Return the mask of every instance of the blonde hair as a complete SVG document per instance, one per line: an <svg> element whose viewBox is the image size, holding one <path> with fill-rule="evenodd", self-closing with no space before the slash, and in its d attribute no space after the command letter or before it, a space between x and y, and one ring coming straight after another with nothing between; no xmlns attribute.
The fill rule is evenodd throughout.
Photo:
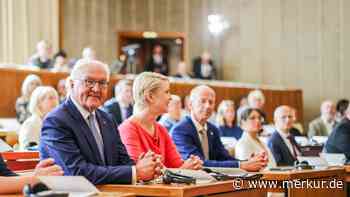
<svg viewBox="0 0 350 197"><path fill-rule="evenodd" d="M219 105L218 107L216 119L218 126L223 126L227 124L225 120L225 119L224 115L226 110L230 107L233 107L234 109L235 105L234 102L231 100L223 100Z"/></svg>
<svg viewBox="0 0 350 197"><path fill-rule="evenodd" d="M56 96L57 100L55 101L57 102L56 105L57 106L59 102L58 99L58 94L56 90L53 87L49 86L38 86L33 92L30 99L29 106L29 110L31 114L34 114L39 116L42 117L43 113L40 109L39 106L43 100L47 97L52 95Z"/></svg>
<svg viewBox="0 0 350 197"><path fill-rule="evenodd" d="M135 103L134 108L134 112L138 112L144 109L147 105L146 101L145 100L145 95L149 93L150 93L156 89L161 87L162 82L169 82L169 79L165 76L161 74L152 72L143 72L136 77L133 84L133 96Z"/></svg>
<svg viewBox="0 0 350 197"><path fill-rule="evenodd" d="M37 82L41 85L42 83L40 77L34 74L29 74L31 75L28 75L25 79L22 84L21 90L22 94L22 96L29 97L30 97L29 86L30 88L31 83L36 82Z"/></svg>

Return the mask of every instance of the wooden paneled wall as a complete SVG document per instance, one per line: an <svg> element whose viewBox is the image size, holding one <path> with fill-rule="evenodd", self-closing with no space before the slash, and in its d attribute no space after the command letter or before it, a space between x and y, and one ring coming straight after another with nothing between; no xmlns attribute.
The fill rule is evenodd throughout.
<svg viewBox="0 0 350 197"><path fill-rule="evenodd" d="M13 63L20 64L27 63L28 59L35 51L37 42L44 39L49 41L52 45L54 52L58 50L59 36L59 0L0 0L0 63Z"/></svg>
<svg viewBox="0 0 350 197"><path fill-rule="evenodd" d="M265 110L268 116L268 119L271 123L273 111L277 106L284 104L294 107L298 110L298 118L303 121L303 114L302 91L295 89L287 89L264 86L256 86L248 84L243 84L224 82L219 82L213 81L211 82L199 80L188 81L172 79L171 82L171 93L179 95L183 98L188 95L193 87L199 84L209 84L216 92L216 103L218 104L225 99L230 99L238 103L240 98L248 94L250 90L258 88L262 89L267 99L266 102ZM15 117L15 104L16 98L20 96L22 83L26 76L31 73L36 74L42 79L44 85L49 85L55 87L60 79L67 77L67 73L54 73L46 71L30 71L11 69L6 69L0 68L0 74L2 81L0 84L0 90L2 90L2 100L0 103L0 117ZM111 98L114 84L124 76L112 76L108 94Z"/></svg>
<svg viewBox="0 0 350 197"><path fill-rule="evenodd" d="M305 116L307 121L318 115L321 101L328 98L335 100L344 97L350 98L350 91L346 91L350 79L347 75L350 71L350 23L346 20L350 18L350 1L346 0L91 0L85 1L63 0L64 25L63 46L71 56L80 56L81 48L90 45L97 49L98 56L103 60L109 63L115 58L117 46L116 31L145 31L143 30L185 32L188 38L186 54L188 64L193 57L198 55L204 50L211 52L218 67L222 79L247 83L278 85L303 89L304 95L304 106ZM213 13L222 14L231 24L231 28L218 38L210 35L207 26L207 15Z"/></svg>

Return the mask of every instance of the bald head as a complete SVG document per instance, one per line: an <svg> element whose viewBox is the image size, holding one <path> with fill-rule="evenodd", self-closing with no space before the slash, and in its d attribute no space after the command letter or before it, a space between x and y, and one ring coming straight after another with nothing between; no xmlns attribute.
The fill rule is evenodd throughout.
<svg viewBox="0 0 350 197"><path fill-rule="evenodd" d="M335 120L336 110L335 104L330 100L325 100L327 101L322 102L320 110L321 110L321 114L322 118L323 118L328 121L330 122L334 120Z"/></svg>
<svg viewBox="0 0 350 197"><path fill-rule="evenodd" d="M202 85L193 88L190 95L190 105L191 115L201 124L205 124L212 114L214 110L215 104L215 97L216 95L214 90L208 86Z"/></svg>
<svg viewBox="0 0 350 197"><path fill-rule="evenodd" d="M294 121L292 108L286 105L282 105L282 106L277 107L274 113L274 117L275 127L279 130L287 133L292 128Z"/></svg>

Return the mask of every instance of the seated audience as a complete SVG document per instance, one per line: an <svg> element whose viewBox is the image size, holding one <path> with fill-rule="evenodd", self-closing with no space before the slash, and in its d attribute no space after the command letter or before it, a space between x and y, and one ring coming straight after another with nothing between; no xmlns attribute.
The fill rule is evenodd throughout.
<svg viewBox="0 0 350 197"><path fill-rule="evenodd" d="M54 57L54 62L51 71L56 72L70 72L70 69L67 63L67 57L66 53L62 50L61 50L55 54Z"/></svg>
<svg viewBox="0 0 350 197"><path fill-rule="evenodd" d="M133 112L133 104L132 85L132 81L128 79L121 79L115 86L114 91L115 97L110 99L111 100L106 101L102 109L103 110L109 114L110 114L113 119L118 123L118 125L131 116Z"/></svg>
<svg viewBox="0 0 350 197"><path fill-rule="evenodd" d="M90 47L87 47L83 49L82 54L82 59L90 60L94 60L98 59L96 57L96 53L94 49Z"/></svg>
<svg viewBox="0 0 350 197"><path fill-rule="evenodd" d="M41 69L47 69L51 68L52 60L50 59L52 51L52 48L50 43L44 40L43 40L38 43L37 42L36 50L37 48L37 52L33 57L32 56L29 64L33 66L35 66Z"/></svg>
<svg viewBox="0 0 350 197"><path fill-rule="evenodd" d="M239 106L236 112L237 125L239 126L240 124L240 117L242 112L247 108L248 108L249 104L248 106L248 100L247 96L244 96L240 98L239 102Z"/></svg>
<svg viewBox="0 0 350 197"><path fill-rule="evenodd" d="M342 120L334 129L328 138L327 142L326 142L324 150L328 153L341 153L345 154L348 163L350 160L350 109L349 105L347 109L345 112L345 116Z"/></svg>
<svg viewBox="0 0 350 197"><path fill-rule="evenodd" d="M27 120L23 123L19 132L19 145L21 150L25 150L29 149L34 146L38 145L40 140L40 133L42 128L42 124L43 120L47 113L48 113L54 108L58 105L58 95L55 89L49 86L38 86L33 92L30 99L29 108L31 115Z"/></svg>
<svg viewBox="0 0 350 197"><path fill-rule="evenodd" d="M259 109L253 108L248 108L242 112L241 119L241 126L244 131L242 137L238 141L235 147L235 157L241 160L245 160L249 159L251 155L262 153L267 155L268 161L267 168L276 167L276 163L274 158L269 148L259 138L259 133L262 128L262 122L263 120L262 113Z"/></svg>
<svg viewBox="0 0 350 197"><path fill-rule="evenodd" d="M177 73L173 76L177 78L187 79L191 79L192 77L187 71L187 66L185 62L184 61L180 61L177 66Z"/></svg>
<svg viewBox="0 0 350 197"><path fill-rule="evenodd" d="M347 99L341 99L337 102L336 107L336 120L337 122L341 122L341 121L345 116L345 112L348 107L349 103L349 100Z"/></svg>
<svg viewBox="0 0 350 197"><path fill-rule="evenodd" d="M206 79L208 80L212 79L216 79L216 69L214 64L212 60L211 59L211 55L207 52L203 52L203 54L199 57L195 58L193 61L193 70L194 78L202 79Z"/></svg>
<svg viewBox="0 0 350 197"><path fill-rule="evenodd" d="M329 136L333 129L336 125L337 124L336 117L336 111L335 106L333 102L329 100L325 100L321 105L320 109L321 113L320 117L317 118L310 122L309 127L308 134L309 138L313 137L314 136Z"/></svg>
<svg viewBox="0 0 350 197"><path fill-rule="evenodd" d="M137 161L139 157L149 151L152 151L161 157L161 161L164 166L168 168L176 168L199 169L202 167L202 161L196 156L190 156L188 160L183 161L168 133L167 129L161 125L156 121L157 117L166 112L171 98L170 93L170 83L167 77L157 73L145 72L138 75L134 81L133 92L135 103L135 113L127 120L120 125L119 128L121 138L126 147L129 154L134 161Z"/></svg>
<svg viewBox="0 0 350 197"><path fill-rule="evenodd" d="M158 44L153 47L152 54L145 67L145 71L149 71L159 73L167 76L168 74L169 76L169 66L166 54L164 54L164 52L163 47L159 44Z"/></svg>
<svg viewBox="0 0 350 197"><path fill-rule="evenodd" d="M25 79L22 84L21 91L22 95L18 98L17 97L15 109L16 109L16 117L19 123L22 124L30 115L30 113L28 109L28 106L31 95L35 88L41 85L42 84L41 80L37 75L31 74L25 78Z"/></svg>
<svg viewBox="0 0 350 197"><path fill-rule="evenodd" d="M94 184L106 184L111 183L128 184L152 179L160 173L160 165L154 153L148 153L139 158L136 164L130 159L120 138L116 122L106 113L98 109L103 103L107 96L107 89L110 76L109 66L96 60L84 59L77 62L70 75L70 86L69 98L62 104L47 115L43 123L40 145L39 147L41 159L52 157L63 168L65 175L84 176Z"/></svg>
<svg viewBox="0 0 350 197"><path fill-rule="evenodd" d="M248 171L258 171L265 167L267 163L266 154L258 154L252 157L247 161L239 161L229 155L228 151L224 147L220 139L218 129L212 124L208 122L208 120L214 110L215 104L215 93L213 89L204 85L193 88L190 97L190 107L191 115L186 117L173 127L171 131L172 138L176 145L178 150L184 159L190 158L190 155L196 155L204 161L204 166L213 167L230 167L241 168Z"/></svg>
<svg viewBox="0 0 350 197"><path fill-rule="evenodd" d="M54 160L52 159L48 159L44 160L37 164L35 169L33 175L19 176L15 173L8 169L0 153L0 194L10 194L21 193L25 185L29 184L33 185L40 182L39 181L38 176L58 176L63 175L63 173L62 169L58 166L54 164Z"/></svg>
<svg viewBox="0 0 350 197"><path fill-rule="evenodd" d="M167 113L163 114L158 122L163 126L169 131L170 131L173 126L178 122L179 122L182 116L182 102L180 97L176 95L171 95L171 100L169 101Z"/></svg>
<svg viewBox="0 0 350 197"><path fill-rule="evenodd" d="M67 86L66 88L67 84L66 83L70 80L66 79L60 79L58 83L57 82L57 87L56 87L58 95L59 95L59 102L60 104L64 102L66 100L67 94Z"/></svg>
<svg viewBox="0 0 350 197"><path fill-rule="evenodd" d="M276 131L272 135L268 142L268 145L273 155L278 166L292 166L297 159L297 156L301 156L301 152L299 147L290 131L293 125L293 118L292 109L288 106L283 105L276 108L274 115L274 119Z"/></svg>
<svg viewBox="0 0 350 197"><path fill-rule="evenodd" d="M235 125L235 109L234 102L230 100L224 100L219 104L218 111L216 116L216 120L219 130L219 132L221 137L233 137L237 139L237 140L241 137L243 132L241 128Z"/></svg>

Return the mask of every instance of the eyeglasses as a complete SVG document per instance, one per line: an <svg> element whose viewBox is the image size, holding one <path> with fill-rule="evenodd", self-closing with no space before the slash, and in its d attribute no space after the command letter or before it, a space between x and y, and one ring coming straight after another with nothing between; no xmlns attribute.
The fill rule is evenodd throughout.
<svg viewBox="0 0 350 197"><path fill-rule="evenodd" d="M87 88L91 88L95 87L96 84L98 84L101 89L103 89L107 88L109 83L107 82L109 81L104 80L96 81L98 80L86 79L79 79L79 80L84 82L84 83Z"/></svg>
<svg viewBox="0 0 350 197"><path fill-rule="evenodd" d="M264 122L264 118L260 116L253 116L246 118L251 121L255 120L259 120L260 122Z"/></svg>

